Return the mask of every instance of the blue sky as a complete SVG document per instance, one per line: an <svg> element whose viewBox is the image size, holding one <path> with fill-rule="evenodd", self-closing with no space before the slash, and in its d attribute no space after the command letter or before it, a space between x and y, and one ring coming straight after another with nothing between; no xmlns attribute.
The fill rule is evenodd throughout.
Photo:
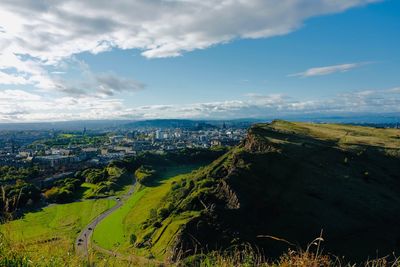
<svg viewBox="0 0 400 267"><path fill-rule="evenodd" d="M129 1L116 1L111 8L105 1L89 1L84 5L72 0L53 6L44 1L37 5L20 0L1 3L0 20L0 46L3 52L0 56L0 122L45 121L87 119L203 118L258 118L291 115L321 114L325 115L400 112L400 14L400 2L395 0L379 1L358 0L344 1L324 0L311 2L305 1L245 1L234 0L216 1L155 1L149 7L146 1L136 1L130 6ZM129 12L124 16L123 12L129 6L133 15L137 12L138 18L132 19ZM152 12L161 14L156 18L145 12ZM26 14L36 15L32 19L26 18ZM206 10L209 17L203 19Z"/></svg>

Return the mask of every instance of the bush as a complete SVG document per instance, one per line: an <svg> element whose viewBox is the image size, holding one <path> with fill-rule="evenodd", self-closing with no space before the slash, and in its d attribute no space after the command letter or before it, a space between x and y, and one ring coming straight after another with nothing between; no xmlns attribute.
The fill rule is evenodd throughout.
<svg viewBox="0 0 400 267"><path fill-rule="evenodd" d="M93 169L89 168L82 172L82 176L86 178L85 179L86 182L95 184L104 181L106 181L109 176L108 171L107 173L107 168L103 169Z"/></svg>
<svg viewBox="0 0 400 267"><path fill-rule="evenodd" d="M135 177L138 182L143 185L147 185L153 181L156 176L156 171L148 167L146 167L142 165L142 166L138 168L135 172Z"/></svg>
<svg viewBox="0 0 400 267"><path fill-rule="evenodd" d="M52 187L51 189L47 190L44 194L44 195L47 200L47 201L55 203L65 203L71 201L73 198L73 192L67 189L58 187Z"/></svg>
<svg viewBox="0 0 400 267"><path fill-rule="evenodd" d="M135 234L131 234L130 237L130 244L133 245L135 244L137 240L137 236Z"/></svg>
<svg viewBox="0 0 400 267"><path fill-rule="evenodd" d="M169 215L170 211L166 208L162 208L158 210L158 217L161 217L159 218L163 220Z"/></svg>
<svg viewBox="0 0 400 267"><path fill-rule="evenodd" d="M14 185L6 185L1 187L0 204L0 210L7 213L12 213L18 208L26 206L28 200L32 204L40 200L41 194L39 188L32 184L19 180L18 179Z"/></svg>

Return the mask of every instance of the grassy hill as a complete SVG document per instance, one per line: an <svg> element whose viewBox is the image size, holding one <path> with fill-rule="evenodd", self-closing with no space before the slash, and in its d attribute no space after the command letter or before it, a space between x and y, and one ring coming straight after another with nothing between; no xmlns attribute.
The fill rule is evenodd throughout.
<svg viewBox="0 0 400 267"><path fill-rule="evenodd" d="M10 246L10 250L20 253L30 260L32 266L63 266L68 262L72 267L78 259L75 257L74 244L75 239L80 230L101 213L115 205L115 200L111 199L100 199L98 200L87 200L65 204L53 204L42 209L43 210L28 213L22 218L0 225L0 235L5 237L1 241L7 240ZM1 243L0 248L5 244Z"/></svg>
<svg viewBox="0 0 400 267"><path fill-rule="evenodd" d="M144 246L166 258L174 259L203 251L211 251L247 243L258 246L268 257L276 257L289 248L304 247L323 231L325 251L354 260L364 260L369 257L383 256L400 249L400 153L400 130L328 124L289 123L284 121L275 121L270 124L257 124L250 129L247 138L239 145L206 167L175 182L157 210L140 228L148 234L143 242L135 243L140 247ZM185 216L184 223L179 223L181 215ZM170 241L160 243L163 238Z"/></svg>
<svg viewBox="0 0 400 267"><path fill-rule="evenodd" d="M96 228L93 235L93 241L100 247L115 251L123 251L137 255L150 255L150 251L137 249L133 251L128 248L136 241L131 241L132 236L139 238L144 235L140 226L150 215L151 211L159 206L163 199L170 189L173 182L179 180L185 173L189 173L194 169L198 168L200 165L196 164L194 165L179 165L169 166L160 172L159 177L152 182L153 186L145 186L141 185L136 187L136 190L123 206L100 223Z"/></svg>

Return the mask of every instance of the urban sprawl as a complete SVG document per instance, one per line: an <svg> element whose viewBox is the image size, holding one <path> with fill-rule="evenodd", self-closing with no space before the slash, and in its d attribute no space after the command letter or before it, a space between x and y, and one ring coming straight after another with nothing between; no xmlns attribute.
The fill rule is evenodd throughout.
<svg viewBox="0 0 400 267"><path fill-rule="evenodd" d="M47 180L61 179L78 170L107 164L114 160L136 155L143 152L160 153L188 148L209 148L225 146L232 146L240 142L246 134L246 129L240 128L228 127L224 124L220 127L212 127L203 129L171 128L164 129L150 128L127 130L108 131L100 130L85 130L69 132L53 130L45 131L36 131L2 132L0 136L0 166L28 167L36 166L49 176Z"/></svg>

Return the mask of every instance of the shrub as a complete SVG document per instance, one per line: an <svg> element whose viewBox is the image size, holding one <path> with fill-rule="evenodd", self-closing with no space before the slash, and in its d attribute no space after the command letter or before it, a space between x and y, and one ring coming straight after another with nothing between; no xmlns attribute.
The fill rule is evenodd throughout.
<svg viewBox="0 0 400 267"><path fill-rule="evenodd" d="M73 192L68 190L64 188L56 187L52 187L51 189L47 190L44 194L44 195L47 200L47 201L57 203L65 203L71 201L73 198Z"/></svg>
<svg viewBox="0 0 400 267"><path fill-rule="evenodd" d="M130 237L130 244L133 245L135 244L137 240L137 236L135 234L131 234Z"/></svg>
<svg viewBox="0 0 400 267"><path fill-rule="evenodd" d="M142 165L142 166L138 168L135 172L135 177L137 181L141 184L145 185L148 184L153 181L156 176L156 171L148 167L146 167Z"/></svg>

